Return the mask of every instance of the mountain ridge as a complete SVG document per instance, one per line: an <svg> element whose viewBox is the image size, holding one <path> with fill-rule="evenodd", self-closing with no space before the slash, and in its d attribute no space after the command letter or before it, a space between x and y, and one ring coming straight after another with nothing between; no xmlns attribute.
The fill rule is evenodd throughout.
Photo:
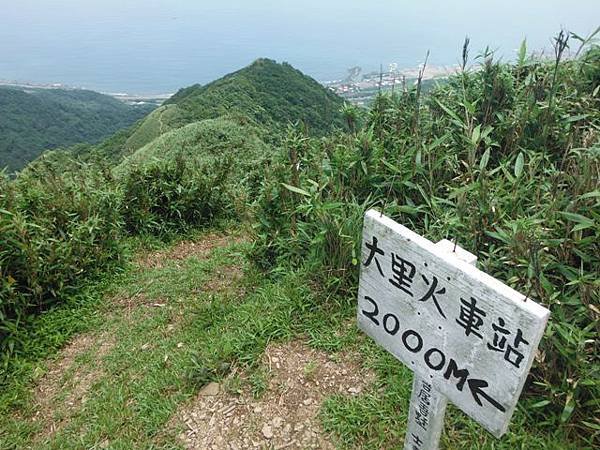
<svg viewBox="0 0 600 450"><path fill-rule="evenodd" d="M159 107L128 129L111 137L93 148L79 151L79 155L97 154L110 160L116 164L165 133L193 123L209 119L228 118L266 128L273 134L284 130L289 123L303 122L311 134L320 136L345 126L340 111L345 101L313 79L286 63L278 63L272 59L262 58L247 66L205 85L195 84L181 89Z"/></svg>

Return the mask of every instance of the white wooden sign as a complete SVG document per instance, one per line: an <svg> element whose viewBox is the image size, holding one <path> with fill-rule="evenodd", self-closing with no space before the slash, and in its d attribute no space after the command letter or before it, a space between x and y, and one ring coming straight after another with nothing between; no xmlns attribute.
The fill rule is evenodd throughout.
<svg viewBox="0 0 600 450"><path fill-rule="evenodd" d="M365 214L362 248L362 259L358 299L358 324L361 329L415 372L410 417L426 431L432 420L443 417L446 397L498 438L505 433L522 389L549 316L550 311L473 266L475 258L467 252L456 254L448 241L435 244L374 210ZM430 444L423 444L423 438L416 437L411 449L435 448ZM442 427L428 432L436 446Z"/></svg>

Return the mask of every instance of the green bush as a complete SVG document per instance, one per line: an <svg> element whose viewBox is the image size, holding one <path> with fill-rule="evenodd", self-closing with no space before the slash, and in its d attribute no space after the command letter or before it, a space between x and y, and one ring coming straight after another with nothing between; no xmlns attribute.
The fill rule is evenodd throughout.
<svg viewBox="0 0 600 450"><path fill-rule="evenodd" d="M102 273L122 258L122 248L120 242L121 226L120 197L108 172L73 163L68 168L56 163L40 161L12 181L4 177L0 181L0 359L5 364L17 345L16 337L18 331L32 314L37 314L80 288L84 281Z"/></svg>
<svg viewBox="0 0 600 450"><path fill-rule="evenodd" d="M240 217L245 216L247 203L256 196L262 174L259 169L271 149L262 139L263 130L233 118L203 120L166 133L140 149L114 169L123 187L125 199L124 206L127 231L134 233L162 233L180 231L188 227L206 224L213 218L230 216L235 213Z"/></svg>
<svg viewBox="0 0 600 450"><path fill-rule="evenodd" d="M259 171L255 169L270 148L263 143L255 128L244 126L230 120L217 119L189 125L179 130L163 135L115 168L102 165L101 159L93 164L77 162L64 152L53 151L31 164L14 181L3 175L0 179L0 361L6 364L19 343L20 330L30 322L30 318L55 304L63 302L94 276L105 273L123 258L123 240L127 235L150 234L161 236L208 224L214 219L245 215L248 201L258 190Z"/></svg>
<svg viewBox="0 0 600 450"><path fill-rule="evenodd" d="M190 227L204 225L215 219L230 216L232 212L232 195L228 189L228 182L231 165L231 158L219 158L215 160L202 160L188 156L178 156L173 159L157 160L136 166L129 170L122 181L123 185L123 209L126 232L137 234L145 233L161 235L167 233L182 231Z"/></svg>

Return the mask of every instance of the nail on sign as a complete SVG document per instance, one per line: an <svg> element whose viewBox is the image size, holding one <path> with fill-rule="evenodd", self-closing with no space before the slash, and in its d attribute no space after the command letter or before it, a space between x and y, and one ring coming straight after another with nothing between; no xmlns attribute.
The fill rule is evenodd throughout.
<svg viewBox="0 0 600 450"><path fill-rule="evenodd" d="M362 259L358 299L358 324L363 331L412 370L428 385L444 396L497 437L505 434L549 317L549 311L496 279L479 270L443 246L431 242L374 210L365 214L362 248ZM424 389L420 400L427 407L429 392Z"/></svg>

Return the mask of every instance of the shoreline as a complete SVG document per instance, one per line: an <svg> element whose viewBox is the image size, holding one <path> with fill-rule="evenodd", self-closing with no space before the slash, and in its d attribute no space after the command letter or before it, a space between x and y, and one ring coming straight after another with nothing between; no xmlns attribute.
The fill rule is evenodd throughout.
<svg viewBox="0 0 600 450"><path fill-rule="evenodd" d="M16 80L0 79L0 87L12 87L26 89L40 89L87 90L92 91L107 95L123 101L132 101L165 100L171 97L176 92L166 93L134 93L121 91L117 92L105 92L96 89L83 86L73 86L61 83L40 83ZM457 66L427 66L424 75L423 79L430 79L448 76L456 71ZM397 69L395 64L389 64L398 79L404 77L407 79L417 78L421 66ZM355 80L355 82L363 82L366 80L379 79L380 71L371 71L363 73L361 80ZM327 87L344 83L351 80L345 79L340 79L338 80L316 80L321 84ZM383 72L385 77L392 73L392 71L388 70Z"/></svg>

